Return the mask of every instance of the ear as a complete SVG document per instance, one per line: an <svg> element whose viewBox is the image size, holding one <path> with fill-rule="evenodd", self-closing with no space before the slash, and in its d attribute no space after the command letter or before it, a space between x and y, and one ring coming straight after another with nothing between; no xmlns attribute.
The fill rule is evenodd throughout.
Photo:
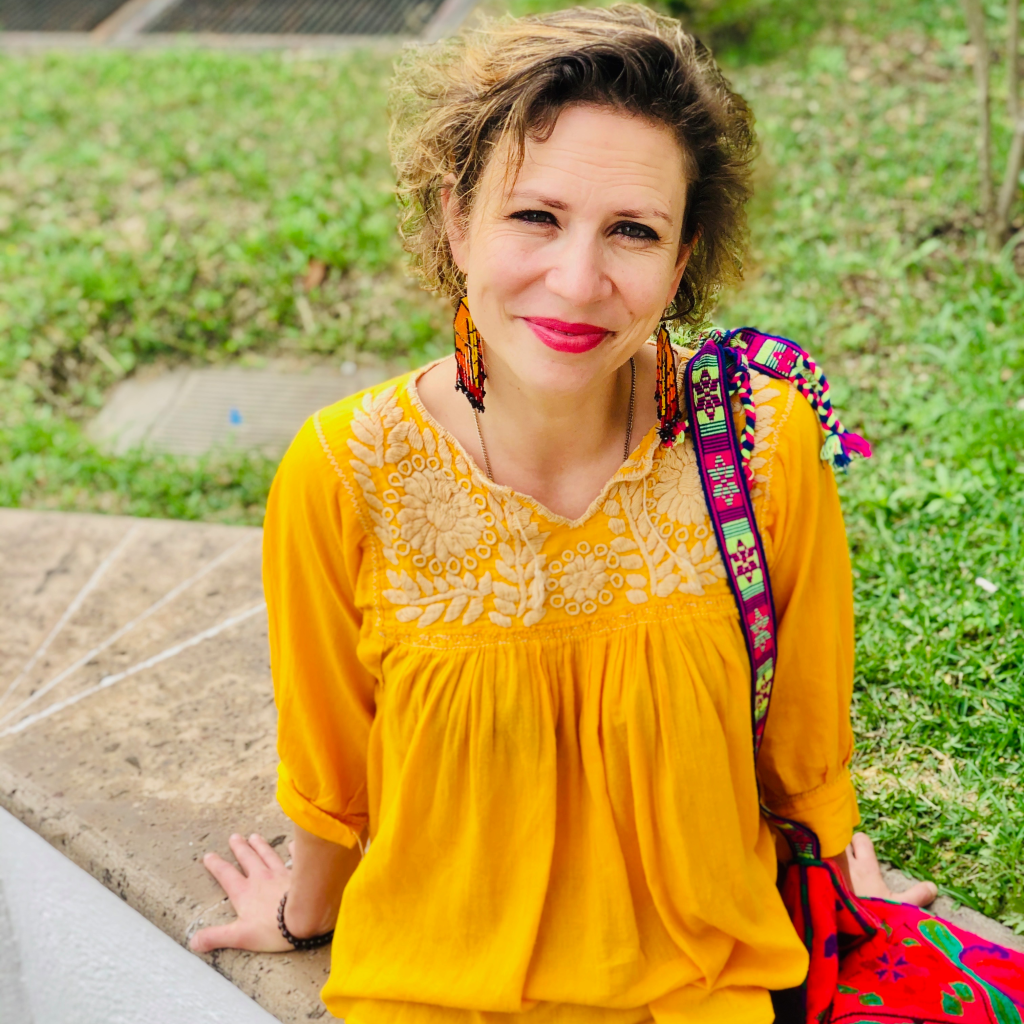
<svg viewBox="0 0 1024 1024"><path fill-rule="evenodd" d="M440 196L445 233L456 266L465 274L468 254L468 241L466 237L465 224L459 208L460 205L453 191L455 180L453 175L447 175L441 185Z"/></svg>
<svg viewBox="0 0 1024 1024"><path fill-rule="evenodd" d="M679 255L672 280L671 279L670 289L665 304L666 309L675 299L681 280L693 249L692 243L688 245L681 245Z"/></svg>
<svg viewBox="0 0 1024 1024"><path fill-rule="evenodd" d="M698 227L688 243L680 243L679 251L674 275L672 280L671 289L666 302L666 309L672 302L676 296L683 274L701 234L701 228Z"/></svg>

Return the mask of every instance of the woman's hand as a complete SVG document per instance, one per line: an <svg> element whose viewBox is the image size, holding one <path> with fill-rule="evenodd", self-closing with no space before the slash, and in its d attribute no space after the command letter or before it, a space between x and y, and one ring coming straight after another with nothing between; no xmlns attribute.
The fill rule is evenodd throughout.
<svg viewBox="0 0 1024 1024"><path fill-rule="evenodd" d="M935 900L938 894L937 888L933 882L918 882L904 892L893 893L884 880L872 841L865 833L857 832L845 852L853 891L856 896L878 898L920 906L927 906Z"/></svg>
<svg viewBox="0 0 1024 1024"><path fill-rule="evenodd" d="M206 867L223 888L237 915L237 919L229 924L204 928L191 937L190 947L198 953L225 947L267 952L289 951L294 949L278 929L277 914L282 896L287 892L286 924L293 937L304 938L325 933L334 928L344 888L361 859L360 838L353 834L353 846L347 847L325 840L295 824L295 841L288 845L293 867L287 867L273 848L260 835L254 834L248 840L237 834L231 836L229 842L242 871L215 853L208 853L202 858Z"/></svg>
<svg viewBox="0 0 1024 1024"><path fill-rule="evenodd" d="M207 852L202 860L205 866L223 888L237 916L236 920L227 924L201 929L192 936L190 946L193 951L203 953L225 947L264 952L288 951L293 948L280 932L277 922L277 912L282 897L290 888L291 872L273 847L261 835L253 834L248 840L235 833L228 841L242 871L214 852Z"/></svg>

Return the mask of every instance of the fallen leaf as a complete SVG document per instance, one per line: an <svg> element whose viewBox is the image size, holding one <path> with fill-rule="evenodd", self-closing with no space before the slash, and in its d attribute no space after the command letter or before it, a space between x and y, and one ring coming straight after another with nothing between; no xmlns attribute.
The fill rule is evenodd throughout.
<svg viewBox="0 0 1024 1024"><path fill-rule="evenodd" d="M328 270L328 265L322 260L311 258L308 263L307 270L303 284L304 289L307 293L320 286L326 278Z"/></svg>

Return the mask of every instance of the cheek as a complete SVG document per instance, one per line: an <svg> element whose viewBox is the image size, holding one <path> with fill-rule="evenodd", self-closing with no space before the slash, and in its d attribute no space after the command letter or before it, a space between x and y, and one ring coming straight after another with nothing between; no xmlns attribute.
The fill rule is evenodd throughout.
<svg viewBox="0 0 1024 1024"><path fill-rule="evenodd" d="M615 269L615 284L627 308L635 315L642 317L650 313L660 315L666 303L666 298L674 281L675 265L666 257L657 257L653 254L629 254L629 258L623 258Z"/></svg>
<svg viewBox="0 0 1024 1024"><path fill-rule="evenodd" d="M481 292L508 296L520 291L543 275L545 266L539 246L511 233L496 232L486 237L475 240L467 275L472 289Z"/></svg>

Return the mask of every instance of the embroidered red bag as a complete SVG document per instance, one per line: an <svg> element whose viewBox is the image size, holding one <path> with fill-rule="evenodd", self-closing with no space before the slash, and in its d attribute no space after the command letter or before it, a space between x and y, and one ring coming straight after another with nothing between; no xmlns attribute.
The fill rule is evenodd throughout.
<svg viewBox="0 0 1024 1024"><path fill-rule="evenodd" d="M818 838L807 826L778 816L762 805L762 814L786 839L792 854L780 881L781 895L795 927L811 955L808 977L799 988L773 994L778 1020L791 1024L1020 1024L1024 1021L1024 956L966 932L914 906L853 896L834 867L822 858ZM767 564L751 501L747 461L752 453L756 411L751 397L750 368L792 382L815 408L825 434L821 459L843 469L854 455L871 456L867 442L844 429L830 404L828 382L807 353L792 341L744 328L730 333L713 332L687 364L683 376L691 431L705 497L731 588L736 601L750 659L754 758L758 755L769 710L776 659L776 621ZM730 395L737 395L746 417L741 439L734 428Z"/></svg>

